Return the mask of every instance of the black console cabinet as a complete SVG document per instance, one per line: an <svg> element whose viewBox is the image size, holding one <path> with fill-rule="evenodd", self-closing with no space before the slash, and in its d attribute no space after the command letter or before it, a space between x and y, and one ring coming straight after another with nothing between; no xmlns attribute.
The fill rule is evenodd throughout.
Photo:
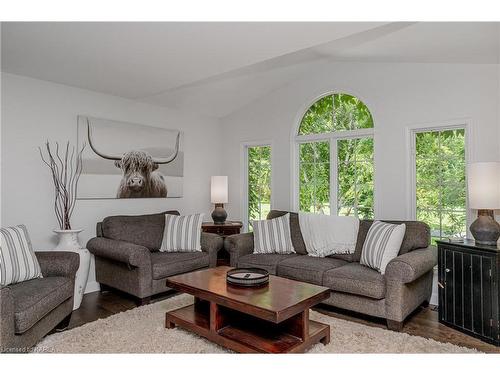
<svg viewBox="0 0 500 375"><path fill-rule="evenodd" d="M500 248L493 246L476 245L472 240L466 240L462 243L457 243L445 241L438 241L439 318L440 322L489 343L500 346L499 299L500 285L499 281L500 263Z"/></svg>

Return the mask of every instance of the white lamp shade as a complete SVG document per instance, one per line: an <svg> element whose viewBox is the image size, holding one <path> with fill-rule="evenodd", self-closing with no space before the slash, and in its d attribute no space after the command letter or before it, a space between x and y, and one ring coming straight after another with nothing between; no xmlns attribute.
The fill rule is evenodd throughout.
<svg viewBox="0 0 500 375"><path fill-rule="evenodd" d="M468 175L469 203L470 208L477 209L496 209L500 208L500 162L478 162L469 164Z"/></svg>
<svg viewBox="0 0 500 375"><path fill-rule="evenodd" d="M228 176L211 176L211 203L228 203Z"/></svg>

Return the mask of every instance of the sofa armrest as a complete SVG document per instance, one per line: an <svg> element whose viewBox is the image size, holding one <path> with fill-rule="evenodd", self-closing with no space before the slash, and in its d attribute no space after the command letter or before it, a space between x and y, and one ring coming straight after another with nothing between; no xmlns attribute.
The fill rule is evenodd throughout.
<svg viewBox="0 0 500 375"><path fill-rule="evenodd" d="M45 277L62 276L74 279L80 264L80 258L78 254L74 252L64 251L37 251L35 254L41 267L42 275Z"/></svg>
<svg viewBox="0 0 500 375"><path fill-rule="evenodd" d="M96 256L109 259L127 264L131 266L138 267L152 264L149 249L143 246L123 241L110 239L102 237L95 237L88 241L87 248L90 252Z"/></svg>
<svg viewBox="0 0 500 375"><path fill-rule="evenodd" d="M222 237L214 233L210 233L202 232L201 235L201 247L202 251L209 253L209 260L210 258L209 265L211 267L215 267L217 264L217 257L218 251L222 249L224 241Z"/></svg>
<svg viewBox="0 0 500 375"><path fill-rule="evenodd" d="M12 295L9 286L0 287L0 352L4 352L8 351L12 344L15 335L14 330L14 303Z"/></svg>
<svg viewBox="0 0 500 375"><path fill-rule="evenodd" d="M231 235L225 238L224 245L225 249L229 252L230 256L230 265L236 268L239 258L244 255L252 254L254 249L254 237L253 233L244 233L242 234Z"/></svg>
<svg viewBox="0 0 500 375"><path fill-rule="evenodd" d="M437 249L433 246L426 247L428 248L417 249L399 256L390 261L386 268L385 275L386 279L399 281L403 283L409 283L416 280L423 275L434 268L437 264Z"/></svg>

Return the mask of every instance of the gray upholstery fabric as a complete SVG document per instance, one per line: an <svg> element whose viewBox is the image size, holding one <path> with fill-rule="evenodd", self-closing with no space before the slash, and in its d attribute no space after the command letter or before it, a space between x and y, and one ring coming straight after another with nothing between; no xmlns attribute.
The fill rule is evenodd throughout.
<svg viewBox="0 0 500 375"><path fill-rule="evenodd" d="M267 270L270 274L277 275L277 267L280 262L287 259L293 258L299 256L296 254L248 254L240 257L237 264L238 267L252 267L261 268Z"/></svg>
<svg viewBox="0 0 500 375"><path fill-rule="evenodd" d="M202 232L201 235L201 250L209 254L209 266L214 268L217 264L217 259L218 251L222 249L224 244L224 239L220 236L214 233L210 233Z"/></svg>
<svg viewBox="0 0 500 375"><path fill-rule="evenodd" d="M224 247L230 255L230 265L235 268L238 264L239 258L245 255L252 254L254 249L254 240L253 233L246 233L242 234L239 234L227 236L224 241Z"/></svg>
<svg viewBox="0 0 500 375"><path fill-rule="evenodd" d="M381 299L385 297L386 288L384 276L375 270L364 266L358 263L350 263L341 267L326 271L323 277L323 285L333 290L353 294L360 295L376 299Z"/></svg>
<svg viewBox="0 0 500 375"><path fill-rule="evenodd" d="M40 279L35 279L16 284L10 286L12 296L14 303L14 313L15 333L19 334L28 330L44 316L66 300L72 297L74 291L71 279L64 277L48 277Z"/></svg>
<svg viewBox="0 0 500 375"><path fill-rule="evenodd" d="M89 251L97 257L107 258L115 261L138 267L150 264L150 253L149 249L143 246L128 242L100 237L96 237L89 240L86 246Z"/></svg>
<svg viewBox="0 0 500 375"><path fill-rule="evenodd" d="M403 283L396 280L387 279L386 290L386 318L392 320L400 322L402 321L424 301L429 301L432 293L432 287L433 271L432 269L411 283Z"/></svg>
<svg viewBox="0 0 500 375"><path fill-rule="evenodd" d="M79 264L79 257L77 253L53 251L35 252L40 264L44 278L32 280L28 282L11 285L0 289L0 352L26 352L44 336L73 311L73 300L74 280Z"/></svg>
<svg viewBox="0 0 500 375"><path fill-rule="evenodd" d="M152 295L152 290L151 286L152 278L152 269L151 265L136 267L131 267L124 263L101 257L96 256L95 259L96 277L96 281L102 284L107 285L135 296L141 298L147 297Z"/></svg>
<svg viewBox="0 0 500 375"><path fill-rule="evenodd" d="M392 279L397 280L403 283L409 283L417 279L424 274L437 265L437 249L433 246L429 246L429 247L412 251L399 256L390 261L386 268L385 277L388 279Z"/></svg>
<svg viewBox="0 0 500 375"><path fill-rule="evenodd" d="M345 265L347 262L342 260L331 258L325 258L313 257L305 255L301 255L296 257L284 260L279 263L277 269L277 275L279 276L320 285L322 285L324 273L329 270Z"/></svg>
<svg viewBox="0 0 500 375"><path fill-rule="evenodd" d="M42 272L43 277L59 276L71 278L74 278L79 267L80 261L79 255L73 252L57 251L37 251L35 254L39 262Z"/></svg>
<svg viewBox="0 0 500 375"><path fill-rule="evenodd" d="M143 246L153 251L159 249L161 245L165 223L164 214L179 215L179 211L167 211L156 214L129 216L111 216L104 219L101 226L102 236L110 239L123 241Z"/></svg>
<svg viewBox="0 0 500 375"><path fill-rule="evenodd" d="M322 303L340 308L368 315L382 318L386 318L386 302L384 298L379 300L352 294L332 291L330 297Z"/></svg>
<svg viewBox="0 0 500 375"><path fill-rule="evenodd" d="M297 213L285 211L276 210L272 210L267 214L267 219L273 219L284 215L290 212L290 224L291 238L294 249L297 254L307 255L306 247L301 233L299 221Z"/></svg>
<svg viewBox="0 0 500 375"><path fill-rule="evenodd" d="M153 279L159 279L187 272L190 272L199 269L209 267L209 255L205 252L156 252L151 254L152 274Z"/></svg>

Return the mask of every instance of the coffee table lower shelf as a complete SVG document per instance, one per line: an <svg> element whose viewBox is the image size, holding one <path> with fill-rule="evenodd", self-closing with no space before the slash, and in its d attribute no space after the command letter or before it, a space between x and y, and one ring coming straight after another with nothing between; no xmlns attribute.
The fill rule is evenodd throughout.
<svg viewBox="0 0 500 375"><path fill-rule="evenodd" d="M242 353L298 353L303 352L315 344L321 342L326 345L330 340L330 326L309 319L309 309L279 324L272 323L258 318L205 301L199 301L194 304L181 308L166 313L166 328L180 327L204 337L228 349Z"/></svg>

